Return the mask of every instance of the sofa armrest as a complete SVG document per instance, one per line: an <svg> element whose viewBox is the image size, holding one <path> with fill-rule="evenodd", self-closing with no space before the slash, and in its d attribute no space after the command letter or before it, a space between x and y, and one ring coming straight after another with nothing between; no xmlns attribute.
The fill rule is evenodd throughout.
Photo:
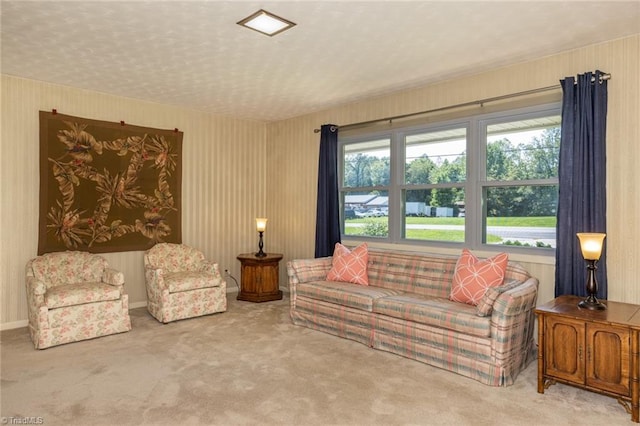
<svg viewBox="0 0 640 426"><path fill-rule="evenodd" d="M301 283L321 280L325 280L328 273L331 269L332 265L332 257L321 257L323 258L307 259L296 259L288 262L287 265L288 283L291 308L295 310L295 304L297 295L296 290L297 284Z"/></svg>
<svg viewBox="0 0 640 426"><path fill-rule="evenodd" d="M309 259L299 259L293 260L287 263L287 271L290 281L293 280L297 283L310 282L320 280L325 280L328 273L331 269L332 265L332 257L321 257L323 258Z"/></svg>
<svg viewBox="0 0 640 426"><path fill-rule="evenodd" d="M507 362L516 364L515 371L519 371L528 364L534 344L534 331L535 317L534 310L536 305L538 286L538 279L531 277L521 285L502 293L497 299L493 306L493 311L491 315L492 354L498 364L503 364Z"/></svg>
<svg viewBox="0 0 640 426"><path fill-rule="evenodd" d="M103 274L102 281L113 286L123 286L125 282L124 278L124 274L122 272L112 268L105 268Z"/></svg>

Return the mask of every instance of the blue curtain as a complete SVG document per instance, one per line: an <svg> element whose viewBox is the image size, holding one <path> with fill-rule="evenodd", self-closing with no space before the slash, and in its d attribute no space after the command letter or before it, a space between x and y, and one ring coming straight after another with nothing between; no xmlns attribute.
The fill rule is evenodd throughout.
<svg viewBox="0 0 640 426"><path fill-rule="evenodd" d="M606 145L607 81L601 79L603 72L597 71L577 76L577 80L573 77L567 77L561 81L563 96L560 152L559 157L559 196L557 214L557 234L555 292L556 296L568 294L582 296L587 296L586 287L586 264L582 256L576 232L593 232L606 233ZM598 289L597 298L607 299L606 252L604 248L597 270Z"/></svg>
<svg viewBox="0 0 640 426"><path fill-rule="evenodd" d="M341 241L339 210L338 175L338 129L336 125L327 124L321 126L321 134L318 173L316 229L315 258L324 257L332 255L336 243Z"/></svg>

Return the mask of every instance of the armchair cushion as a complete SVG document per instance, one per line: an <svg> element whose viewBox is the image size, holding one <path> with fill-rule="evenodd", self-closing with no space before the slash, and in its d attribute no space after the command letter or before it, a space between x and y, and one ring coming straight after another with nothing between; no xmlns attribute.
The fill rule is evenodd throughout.
<svg viewBox="0 0 640 426"><path fill-rule="evenodd" d="M167 284L170 293L174 293L182 291L194 290L202 288L215 287L220 286L221 279L213 274L208 272L187 271L185 272L179 272L169 273L163 276L166 284Z"/></svg>
<svg viewBox="0 0 640 426"><path fill-rule="evenodd" d="M48 290L45 295L45 303L47 308L51 309L75 305L105 301L115 300L119 299L121 294L119 288L105 283L89 282L91 283L81 283L57 286Z"/></svg>

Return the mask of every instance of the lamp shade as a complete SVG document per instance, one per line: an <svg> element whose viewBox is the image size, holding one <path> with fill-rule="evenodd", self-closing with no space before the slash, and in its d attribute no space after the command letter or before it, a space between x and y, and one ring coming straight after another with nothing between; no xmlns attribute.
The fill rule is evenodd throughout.
<svg viewBox="0 0 640 426"><path fill-rule="evenodd" d="M266 229L267 218L256 218L256 230L259 232L264 232Z"/></svg>
<svg viewBox="0 0 640 426"><path fill-rule="evenodd" d="M599 260L602 252L603 242L607 234L601 233L576 233L579 240L583 257L586 260Z"/></svg>

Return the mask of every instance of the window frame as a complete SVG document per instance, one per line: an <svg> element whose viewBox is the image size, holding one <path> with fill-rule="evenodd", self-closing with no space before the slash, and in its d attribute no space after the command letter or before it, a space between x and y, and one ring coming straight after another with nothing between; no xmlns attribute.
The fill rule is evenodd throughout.
<svg viewBox="0 0 640 426"><path fill-rule="evenodd" d="M341 239L345 240L351 238L358 239L363 238L375 241L392 242L391 232L392 226L388 221L388 232L387 237L355 236L345 234L345 219L344 215L345 207L345 195L349 192L372 191L386 191L389 198L389 210L391 210L392 203L391 196L391 188L394 182L394 166L391 160L393 156L392 150L394 145L391 132L381 132L371 133L345 141L338 141L338 187L340 211L340 225ZM380 185L351 187L344 185L345 171L345 146L383 139L389 139L389 150L390 166L389 175L389 186ZM387 218L390 219L393 215L389 212Z"/></svg>
<svg viewBox="0 0 640 426"><path fill-rule="evenodd" d="M410 190L463 188L466 200L467 187L469 179L469 165L467 164L464 181L459 182L416 184L409 184L405 182L406 172L406 145L405 141L408 136L424 133L432 133L458 129L465 129L465 156L468 156L469 144L469 137L470 129L468 120L464 120L456 119L438 123L433 123L427 127L421 126L416 126L398 131L398 143L401 155L396 166L399 170L398 180L400 189L399 194L401 205L399 213L400 229L399 227L400 235L404 234L406 227L405 207L402 202L404 193ZM463 243L429 240L410 239L405 236L400 239L401 244L411 244L416 243L420 245L426 244L446 247L453 244L459 245ZM467 231L465 218L465 243L466 245ZM391 164L395 162L390 160Z"/></svg>
<svg viewBox="0 0 640 426"><path fill-rule="evenodd" d="M488 180L486 174L487 146L487 126L498 123L561 115L561 102L548 102L530 106L504 109L498 111L483 113L467 113L450 119L444 118L439 121L426 119L403 126L396 123L393 128L368 132L364 129L344 136L338 135L338 160L341 236L344 241L365 241L437 248L466 248L488 251L500 251L547 256L555 256L555 249L549 248L516 246L500 244L488 244L484 242L486 230L486 191L490 188L524 186L543 186L558 185L558 178L504 181ZM345 234L344 195L355 188L344 186L344 160L345 146L383 138L388 138L390 142L390 174L388 187L358 187L357 190L388 190L388 234L386 238ZM463 183L419 184L405 184L405 137L423 132L427 133L456 128L466 128L466 178ZM403 195L407 190L418 189L460 187L464 188L465 200L465 232L464 243L456 242L410 239L404 238L405 221L403 201Z"/></svg>

